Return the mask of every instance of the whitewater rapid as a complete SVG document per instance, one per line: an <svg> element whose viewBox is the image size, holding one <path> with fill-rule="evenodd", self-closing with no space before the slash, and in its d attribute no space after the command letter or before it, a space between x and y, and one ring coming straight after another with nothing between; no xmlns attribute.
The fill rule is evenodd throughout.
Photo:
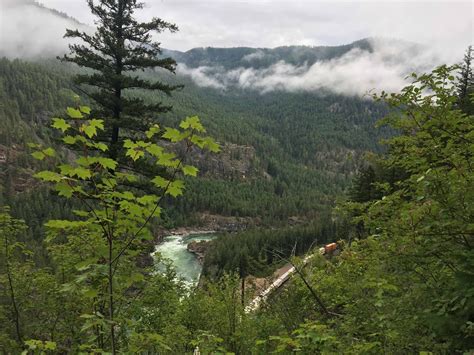
<svg viewBox="0 0 474 355"><path fill-rule="evenodd" d="M202 268L195 255L187 250L187 245L193 241L205 241L214 239L216 235L209 233L204 234L174 235L166 236L161 243L155 247L155 254L159 253L162 258L170 260L175 268L178 278L180 278L187 284L191 286L196 285L199 280ZM160 265L158 265L158 269L160 269Z"/></svg>

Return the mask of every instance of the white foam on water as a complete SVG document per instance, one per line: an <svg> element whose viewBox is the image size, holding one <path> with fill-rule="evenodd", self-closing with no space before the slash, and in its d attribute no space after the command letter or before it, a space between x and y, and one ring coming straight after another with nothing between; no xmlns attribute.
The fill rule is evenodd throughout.
<svg viewBox="0 0 474 355"><path fill-rule="evenodd" d="M198 241L211 240L216 237L211 234L192 234L187 236L179 235L171 235L164 238L162 243L158 244L155 248L155 253L161 254L162 258L171 260L178 277L184 280L186 284L192 286L196 285L199 279L202 268L195 255L187 250L187 245L193 241Z"/></svg>

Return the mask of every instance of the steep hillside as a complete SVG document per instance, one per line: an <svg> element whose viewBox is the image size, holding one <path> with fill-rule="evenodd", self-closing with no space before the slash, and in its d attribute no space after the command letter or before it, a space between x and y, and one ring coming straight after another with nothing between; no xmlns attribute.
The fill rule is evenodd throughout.
<svg viewBox="0 0 474 355"><path fill-rule="evenodd" d="M197 114L201 117L210 134L216 137L223 147L223 151L218 157L196 156L201 173L201 179L189 183L186 195L171 206L165 219L170 226L200 222L192 216L204 213L253 217L261 223L286 223L290 217L297 216L304 218L314 217L333 204L334 199L344 191L357 167L362 163L364 151L380 151L378 140L389 133L374 129L374 122L385 113L385 108L366 99L324 92L278 92L256 93L251 90L222 90L197 86L187 75L167 76L160 72L150 71L140 75L186 85L184 89L163 100L174 107L173 112L156 118L160 123L174 125L185 116ZM35 140L49 140L49 118L60 113L71 101L73 89L70 78L77 69L50 61L35 64L2 59L0 69L2 94L7 104L0 134L2 151L14 150L13 155L26 157L8 163L20 167L19 178L9 178L14 188L3 193L9 195L17 193L28 194L28 171L31 176L32 165L20 162L28 157L24 142ZM128 93L153 101L157 99L154 95L136 91ZM291 60L291 56L284 54L287 49L277 49L281 57ZM219 50L230 58L233 51L245 49ZM344 45L333 50L339 54L348 50ZM31 215L22 215L27 219L31 219ZM11 147L22 142L16 149Z"/></svg>
<svg viewBox="0 0 474 355"><path fill-rule="evenodd" d="M223 90L200 87L187 77L179 75L170 79L186 85L183 90L174 94L167 102L174 106L173 112L158 119L175 125L181 117L195 113L202 118L211 134L221 142L228 142L245 147L253 147L256 156L252 158L253 174L224 180L214 176L191 183L197 185L189 191L186 199L180 201L177 208L188 211L197 210L243 216L258 216L272 220L276 219L286 222L291 215L311 216L332 204L333 199L343 192L357 167L362 163L364 151L380 151L379 139L390 134L385 130L375 130L374 123L387 112L383 106L366 99L333 94L328 92L286 92L256 93L251 90ZM158 73L146 73L147 77L162 76ZM142 93L143 97L153 100L153 96ZM192 206L187 202L187 197L193 201ZM238 153L233 156L238 161Z"/></svg>

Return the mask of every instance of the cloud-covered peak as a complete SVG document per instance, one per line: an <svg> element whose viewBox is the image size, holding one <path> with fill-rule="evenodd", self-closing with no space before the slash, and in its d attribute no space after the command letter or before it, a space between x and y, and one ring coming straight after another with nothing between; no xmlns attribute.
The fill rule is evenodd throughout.
<svg viewBox="0 0 474 355"><path fill-rule="evenodd" d="M277 90L293 92L302 91L329 91L340 94L362 96L371 91L396 91L406 85L405 77L413 71L427 71L442 63L442 59L427 48L408 42L376 38L358 41L345 46L327 47L281 47L273 49L243 49L239 61L232 60L239 49L208 49L209 57L187 58L185 54L179 58L183 61L178 67L178 74L189 76L197 85L223 90L234 88L258 91L264 93ZM219 50L220 62L213 51ZM225 57L226 51L231 53ZM196 65L202 63L207 65Z"/></svg>

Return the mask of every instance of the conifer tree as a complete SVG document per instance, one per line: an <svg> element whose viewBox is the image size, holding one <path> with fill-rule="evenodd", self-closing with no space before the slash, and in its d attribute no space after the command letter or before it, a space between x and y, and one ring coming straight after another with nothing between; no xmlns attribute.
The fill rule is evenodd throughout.
<svg viewBox="0 0 474 355"><path fill-rule="evenodd" d="M472 59L473 50L472 46L469 46L466 51L463 62L460 67L460 72L458 78L457 89L457 93L459 105L459 108L468 114L474 114L474 108L469 96L473 93L474 81L472 63Z"/></svg>
<svg viewBox="0 0 474 355"><path fill-rule="evenodd" d="M352 186L349 192L350 197L352 201L359 202L366 202L371 200L375 198L377 193L375 190L374 184L376 181L376 175L373 167L369 165L369 166L362 168L355 178Z"/></svg>
<svg viewBox="0 0 474 355"><path fill-rule="evenodd" d="M173 32L179 31L177 26L154 17L150 22L141 22L136 19L135 14L136 10L142 9L144 5L136 0L86 0L93 15L97 17L97 31L92 35L76 30L66 30L65 38L81 39L82 43L74 43L69 46L71 54L63 56L62 61L70 62L92 70L86 74L80 74L75 77L75 82L83 87L84 92L100 106L101 110L100 114L103 119L111 121L105 126L112 128L107 133L106 139L110 144L110 154L112 158L117 158L121 130L146 130L150 123L146 122L148 115L169 111L171 107L164 105L161 101L151 104L145 103L142 99L125 94L132 89L142 89L154 91L168 95L178 87L169 85L159 81L151 82L139 76L138 72L148 69L161 68L174 74L177 63L172 59L160 57L161 52L160 43L153 41L152 33L161 33L166 30Z"/></svg>

